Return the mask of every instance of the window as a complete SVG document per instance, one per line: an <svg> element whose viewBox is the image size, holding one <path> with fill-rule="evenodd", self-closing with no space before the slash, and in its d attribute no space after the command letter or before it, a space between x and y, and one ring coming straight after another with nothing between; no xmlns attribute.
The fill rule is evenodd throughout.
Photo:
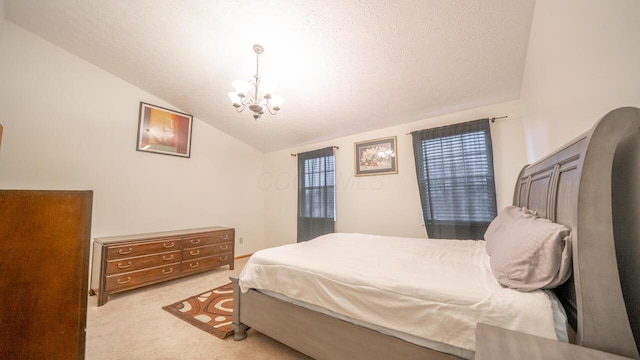
<svg viewBox="0 0 640 360"><path fill-rule="evenodd" d="M496 215L496 202L492 147L489 120L485 119L465 123L419 131L412 133L418 185L420 194L423 216L429 238L470 239L482 239L487 227Z"/></svg>
<svg viewBox="0 0 640 360"><path fill-rule="evenodd" d="M334 232L335 210L335 158L332 147L298 154L298 242L305 241L321 235Z"/></svg>

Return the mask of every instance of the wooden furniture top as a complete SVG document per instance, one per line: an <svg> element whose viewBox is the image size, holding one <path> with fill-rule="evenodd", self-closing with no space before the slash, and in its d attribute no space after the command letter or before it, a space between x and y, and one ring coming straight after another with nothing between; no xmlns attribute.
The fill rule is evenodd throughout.
<svg viewBox="0 0 640 360"><path fill-rule="evenodd" d="M152 239L156 238L177 237L187 235L193 235L199 233L215 232L216 231L235 230L233 228L218 226L209 227L190 229L168 231L128 235L114 236L95 238L95 241L105 244L110 244L123 242L136 241L147 238Z"/></svg>
<svg viewBox="0 0 640 360"><path fill-rule="evenodd" d="M584 347L535 336L490 325L479 323L477 327L476 346L475 360L510 360L514 359L525 360L551 359L560 360L625 360L630 358L620 356Z"/></svg>

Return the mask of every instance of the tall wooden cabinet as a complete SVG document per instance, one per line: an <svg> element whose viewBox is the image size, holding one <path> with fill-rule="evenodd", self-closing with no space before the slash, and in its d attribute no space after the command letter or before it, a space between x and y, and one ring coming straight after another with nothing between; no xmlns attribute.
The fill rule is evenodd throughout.
<svg viewBox="0 0 640 360"><path fill-rule="evenodd" d="M84 359L89 257L92 202L92 191L50 191L0 190L0 359Z"/></svg>

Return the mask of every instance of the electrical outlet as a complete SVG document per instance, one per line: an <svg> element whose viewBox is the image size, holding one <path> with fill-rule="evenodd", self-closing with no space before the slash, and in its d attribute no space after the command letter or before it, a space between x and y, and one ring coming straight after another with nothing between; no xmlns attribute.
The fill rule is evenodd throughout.
<svg viewBox="0 0 640 360"><path fill-rule="evenodd" d="M243 237L240 237L239 239L239 243L242 244L243 244L244 240Z"/></svg>

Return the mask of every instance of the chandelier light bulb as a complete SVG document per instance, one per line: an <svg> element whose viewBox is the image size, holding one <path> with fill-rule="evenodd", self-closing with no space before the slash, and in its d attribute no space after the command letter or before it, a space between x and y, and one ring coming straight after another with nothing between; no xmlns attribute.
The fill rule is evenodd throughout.
<svg viewBox="0 0 640 360"><path fill-rule="evenodd" d="M272 106L273 106L274 110L278 111L283 103L284 103L284 99L283 97L278 95L274 95L269 101Z"/></svg>
<svg viewBox="0 0 640 360"><path fill-rule="evenodd" d="M277 90L277 85L273 83L267 82L262 82L260 85L261 90L265 98L271 98L273 95Z"/></svg>
<svg viewBox="0 0 640 360"><path fill-rule="evenodd" d="M237 108L241 106L241 102L242 102L240 98L236 92L229 92L228 95L230 98L232 102L232 105Z"/></svg>
<svg viewBox="0 0 640 360"><path fill-rule="evenodd" d="M251 85L248 81L242 80L236 80L232 82L232 85L238 95L241 94L244 96L249 90L251 86Z"/></svg>

